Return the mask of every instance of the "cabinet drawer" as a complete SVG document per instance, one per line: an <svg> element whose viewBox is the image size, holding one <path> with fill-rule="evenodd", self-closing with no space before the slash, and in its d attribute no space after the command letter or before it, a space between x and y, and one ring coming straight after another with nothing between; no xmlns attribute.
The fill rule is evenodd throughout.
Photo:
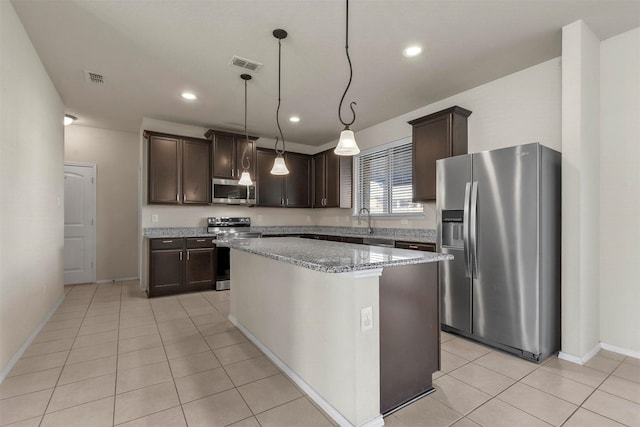
<svg viewBox="0 0 640 427"><path fill-rule="evenodd" d="M179 249L184 249L184 238L157 238L150 240L150 246L151 250Z"/></svg>
<svg viewBox="0 0 640 427"><path fill-rule="evenodd" d="M209 237L203 237L199 238L186 238L186 246L188 249L195 248L211 248L215 246L216 239Z"/></svg>
<svg viewBox="0 0 640 427"><path fill-rule="evenodd" d="M433 243L426 243L410 242L396 241L395 246L396 248L416 250L434 252L436 251L436 245Z"/></svg>

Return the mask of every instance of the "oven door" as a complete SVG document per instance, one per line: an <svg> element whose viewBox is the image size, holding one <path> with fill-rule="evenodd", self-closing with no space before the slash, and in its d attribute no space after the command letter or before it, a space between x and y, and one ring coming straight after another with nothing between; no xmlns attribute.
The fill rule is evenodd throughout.
<svg viewBox="0 0 640 427"><path fill-rule="evenodd" d="M238 185L238 181L223 179L212 179L212 202L222 204L244 204L251 205L255 204L255 186Z"/></svg>

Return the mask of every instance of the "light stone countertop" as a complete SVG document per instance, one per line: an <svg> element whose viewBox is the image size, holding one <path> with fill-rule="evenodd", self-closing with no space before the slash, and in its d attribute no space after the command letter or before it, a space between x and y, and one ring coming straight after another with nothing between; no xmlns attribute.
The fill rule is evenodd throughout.
<svg viewBox="0 0 640 427"><path fill-rule="evenodd" d="M318 226L253 226L251 227L243 228L242 231L256 232L261 232L264 236L286 234L314 234L350 237L366 237L379 238L400 241L405 241L421 243L435 243L437 231L430 229L374 228L373 235L368 235L365 227L340 227ZM149 238L168 238L191 237L210 237L214 235L207 232L207 227L172 227L154 228L144 228L144 237Z"/></svg>
<svg viewBox="0 0 640 427"><path fill-rule="evenodd" d="M452 260L452 255L429 252L326 241L322 241L289 237L276 237L265 239L250 239L229 241L221 244L230 248L262 256L317 271L329 273L339 273L368 270L386 267Z"/></svg>

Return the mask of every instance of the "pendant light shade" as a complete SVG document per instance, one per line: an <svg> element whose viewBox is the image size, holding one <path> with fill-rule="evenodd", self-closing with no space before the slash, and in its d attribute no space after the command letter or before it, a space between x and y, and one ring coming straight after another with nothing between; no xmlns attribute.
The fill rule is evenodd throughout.
<svg viewBox="0 0 640 427"><path fill-rule="evenodd" d="M349 66L349 80L339 104L338 112L339 120L345 127L343 131L341 132L338 144L334 150L335 154L343 156L352 156L358 154L360 150L357 145L354 134L350 127L356 121L356 114L354 108L357 102L351 102L349 106L353 115L353 119L349 122L346 122L341 115L343 101L352 82L353 72L352 64L349 54L348 38L349 22L349 1L346 0L346 26L345 51Z"/></svg>
<svg viewBox="0 0 640 427"><path fill-rule="evenodd" d="M274 161L274 163L270 173L274 175L285 175L289 174L289 171L286 165L283 157L281 153L278 153Z"/></svg>
<svg viewBox="0 0 640 427"><path fill-rule="evenodd" d="M248 186L253 184L252 180L251 180L249 172L245 170L245 171L242 172L239 182L239 185L246 185Z"/></svg>
<svg viewBox="0 0 640 427"><path fill-rule="evenodd" d="M278 102L276 114L276 121L280 136L280 140L276 135L275 147L276 157L270 173L274 175L286 175L290 173L286 165L283 155L285 152L285 141L279 121L279 114L281 103L281 40L287 37L288 33L282 29L276 29L273 31L273 35L278 41ZM278 150L278 142L282 140L282 150Z"/></svg>
<svg viewBox="0 0 640 427"><path fill-rule="evenodd" d="M340 133L340 136L338 144L334 150L334 154L345 156L351 156L356 155L361 151L357 145L353 131L350 130L348 126Z"/></svg>
<svg viewBox="0 0 640 427"><path fill-rule="evenodd" d="M244 144L244 150L242 156L242 165L243 171L241 174L239 181L239 185L246 185L248 186L253 184L248 170L250 166L250 161L246 154L247 147L249 146L248 142ZM251 80L252 76L248 74L243 74L239 77L244 80L244 93L245 97L244 102L244 125L245 135L246 141L249 141L247 127L247 81ZM245 159L246 161L246 168L245 165Z"/></svg>

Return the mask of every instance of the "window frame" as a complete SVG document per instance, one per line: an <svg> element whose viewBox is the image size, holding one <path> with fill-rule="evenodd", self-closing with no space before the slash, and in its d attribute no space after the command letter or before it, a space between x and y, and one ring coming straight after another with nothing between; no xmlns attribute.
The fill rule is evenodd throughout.
<svg viewBox="0 0 640 427"><path fill-rule="evenodd" d="M361 157L369 155L378 152L385 151L408 144L412 144L412 137L406 137L404 138L380 145L361 151L358 155L354 156L353 175L354 188L353 195L354 199L352 217L355 218L359 215L361 195L361 184L360 180L361 172ZM423 208L420 212L411 212L397 213L392 211L393 207L392 186L388 184L386 190L387 194L387 209L390 213L371 213L371 217L392 219L395 218L425 218L424 203L415 202ZM388 168L388 183L393 183L391 168ZM410 184L413 186L413 182Z"/></svg>

